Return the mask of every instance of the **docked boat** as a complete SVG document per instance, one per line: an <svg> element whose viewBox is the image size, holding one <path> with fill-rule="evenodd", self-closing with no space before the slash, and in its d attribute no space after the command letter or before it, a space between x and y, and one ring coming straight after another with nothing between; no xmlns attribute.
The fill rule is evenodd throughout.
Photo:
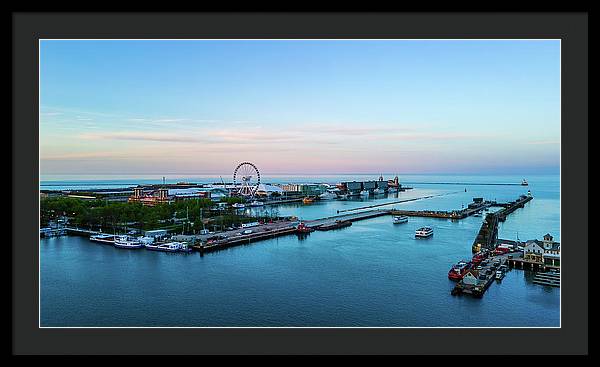
<svg viewBox="0 0 600 367"><path fill-rule="evenodd" d="M369 191L365 190L361 190L363 191L360 191L360 196L369 196Z"/></svg>
<svg viewBox="0 0 600 367"><path fill-rule="evenodd" d="M488 257L488 253L484 251L481 251L479 252L473 256L472 261L474 264L478 264L480 263Z"/></svg>
<svg viewBox="0 0 600 367"><path fill-rule="evenodd" d="M495 274L495 278L498 280L502 280L505 275L505 272L502 270L497 270Z"/></svg>
<svg viewBox="0 0 600 367"><path fill-rule="evenodd" d="M325 200L330 200L338 198L336 197L338 196L334 193L330 191L326 191L326 192L320 195L319 196L320 199Z"/></svg>
<svg viewBox="0 0 600 367"><path fill-rule="evenodd" d="M245 205L241 203L236 203L232 204L233 209L234 208L241 209L245 208Z"/></svg>
<svg viewBox="0 0 600 367"><path fill-rule="evenodd" d="M382 189L376 188L375 190L374 188L373 194L375 195L384 194L384 190Z"/></svg>
<svg viewBox="0 0 600 367"><path fill-rule="evenodd" d="M408 216L400 215L402 216L394 216L393 221L394 225L395 224L405 223L408 222Z"/></svg>
<svg viewBox="0 0 600 367"><path fill-rule="evenodd" d="M145 247L144 243L138 239L132 238L126 235L122 236L119 236L115 238L114 245L116 248L133 249L137 249Z"/></svg>
<svg viewBox="0 0 600 367"><path fill-rule="evenodd" d="M155 251L172 252L178 252L187 251L188 247L185 243L181 242L168 242L166 243L147 244L146 246L145 246L147 250Z"/></svg>
<svg viewBox="0 0 600 367"><path fill-rule="evenodd" d="M310 204L314 202L315 200L315 198L311 197L306 197L303 199L303 203L306 204Z"/></svg>
<svg viewBox="0 0 600 367"><path fill-rule="evenodd" d="M479 211L474 214L473 215L473 216L478 217L482 217L482 213Z"/></svg>
<svg viewBox="0 0 600 367"><path fill-rule="evenodd" d="M264 206L264 203L260 201L253 201L248 205L252 207L257 207Z"/></svg>
<svg viewBox="0 0 600 367"><path fill-rule="evenodd" d="M296 228L297 232L301 234L309 233L314 231L315 230L305 225L304 222L301 222Z"/></svg>
<svg viewBox="0 0 600 367"><path fill-rule="evenodd" d="M521 183L522 186L528 186L528 183L524 178Z"/></svg>
<svg viewBox="0 0 600 367"><path fill-rule="evenodd" d="M89 241L97 242L105 244L114 244L115 237L114 235L106 234L97 234L89 237Z"/></svg>
<svg viewBox="0 0 600 367"><path fill-rule="evenodd" d="M467 271L471 269L472 264L473 263L462 260L452 266L448 273L448 278L452 280L460 280L463 278Z"/></svg>
<svg viewBox="0 0 600 367"><path fill-rule="evenodd" d="M154 237L140 236L142 237L138 237L138 240L145 246L149 245L154 243L155 239Z"/></svg>
<svg viewBox="0 0 600 367"><path fill-rule="evenodd" d="M394 193L398 192L398 188L396 187L388 187L388 193Z"/></svg>
<svg viewBox="0 0 600 367"><path fill-rule="evenodd" d="M433 229L429 227L421 227L415 231L415 237L419 237L424 238L429 237L433 235Z"/></svg>

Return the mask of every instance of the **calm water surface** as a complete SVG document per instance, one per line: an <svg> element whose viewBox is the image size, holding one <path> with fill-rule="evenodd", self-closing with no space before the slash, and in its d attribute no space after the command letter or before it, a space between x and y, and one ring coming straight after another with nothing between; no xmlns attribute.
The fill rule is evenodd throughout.
<svg viewBox="0 0 600 367"><path fill-rule="evenodd" d="M326 232L313 232L305 240L294 236L282 237L204 255L159 253L143 250L124 250L93 243L82 237L66 237L41 240L41 326L560 326L560 289L531 284L532 273L512 269L501 282L492 285L482 299L450 296L454 283L447 279L448 268L458 260L470 258L472 242L481 224L481 218L471 217L457 222L424 218L411 218L407 224L394 225L389 216L356 222L349 228ZM471 183L520 182L521 177L461 176L411 176L402 181L415 189L384 198L350 201L331 201L308 205L282 205L277 208L280 215L296 215L304 219L312 219L336 214L340 210L430 195L443 196L389 206L398 208L443 210L458 209L478 196L499 201L513 200L529 188L518 186L474 185L450 185L451 182ZM539 239L548 231L560 242L560 188L558 176L527 177L534 200L508 217L498 231L501 238ZM422 240L414 239L414 230L423 225L432 226L435 231L433 238ZM336 182L336 176L313 180ZM75 183L62 181L64 188ZM281 182L292 181L284 176Z"/></svg>

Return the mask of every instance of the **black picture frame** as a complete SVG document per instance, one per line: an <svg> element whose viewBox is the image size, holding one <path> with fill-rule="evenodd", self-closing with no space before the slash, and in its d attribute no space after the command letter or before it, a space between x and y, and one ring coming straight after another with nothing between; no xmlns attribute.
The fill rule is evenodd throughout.
<svg viewBox="0 0 600 367"><path fill-rule="evenodd" d="M564 13L529 13L12 13L12 211L12 353L17 354L465 354L588 354L588 14L584 12ZM39 178L38 145L38 40L54 38L441 38L561 38L561 117L561 240L562 244L561 327L557 329L531 328L356 329L352 328L312 329L251 328L199 329L160 328L156 329L101 329L87 328L65 329L38 329L38 230ZM469 340L485 341L486 348L469 348ZM176 342L155 345L155 340L168 340ZM508 340L511 348L494 348L505 344Z"/></svg>

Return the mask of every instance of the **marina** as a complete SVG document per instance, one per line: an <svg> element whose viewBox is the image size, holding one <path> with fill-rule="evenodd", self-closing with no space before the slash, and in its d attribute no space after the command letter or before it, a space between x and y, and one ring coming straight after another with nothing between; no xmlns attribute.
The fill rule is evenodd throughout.
<svg viewBox="0 0 600 367"><path fill-rule="evenodd" d="M481 219L474 216L477 210L493 209L485 213L488 215L512 207L511 202L517 204L518 200L506 195L504 201L497 201L495 206L490 204L496 199L489 201L484 200L487 206L474 208L452 209L460 206L461 197L471 205L473 196L485 196L484 192L476 192L471 189L466 193L449 190L444 195L432 197L428 200L415 200L403 203L390 205L391 208L380 207L368 208L359 201L354 202L335 200L321 200L310 205L289 207L300 213L300 217L284 220L279 220L246 228L235 229L218 233L197 234L193 236L174 236L182 239L169 241L189 243L189 248L204 257L209 256L211 263L221 257L225 260L232 254L240 252L247 253L248 251L260 253L265 250L272 249L275 244L285 244L286 248L293 243L318 243L323 240L323 236L342 236L345 242L356 243L356 251L368 251L368 246L360 240L368 240L359 235L355 240L350 240L346 233L350 236L357 236L357 231L365 231L372 227L382 231L382 225L390 225L389 229L394 231L387 234L385 238L393 238L393 233L405 233L407 238L414 237L415 229L423 227L430 227L434 229L435 235L430 237L427 241L421 243L430 245L433 252L437 243L444 240L447 234L444 228L448 226L454 226L467 221L469 227L476 225L481 226ZM499 280L497 271L493 271L484 279L478 287L464 287L460 294L470 295L477 298L485 292L486 298L492 302L500 302L496 299L495 292L491 289L500 288L511 289L514 285L515 279L513 274L509 272L503 272ZM319 210L323 212L322 208L331 206L335 208L345 203L350 204L352 210L329 216L323 216L312 219L304 219L303 211L310 211ZM93 245L89 238L102 233L68 226L63 229L69 234L78 236L68 236L63 238L83 239ZM516 253L512 253L512 259L508 259L508 254L496 255L495 256L506 256L506 265L511 269L520 269L521 264L528 268L527 264L522 263L522 258ZM447 263L440 262L441 271L433 271L432 276L436 279L444 278L446 273L450 276ZM400 257L403 264L407 261L421 262L421 260L408 260L413 257L406 247L398 247L397 250L402 250ZM408 224L394 225L394 217L404 213L410 213ZM157 251L131 252L131 256L135 258L146 259L144 252L160 256ZM517 244L514 240L502 239L497 239L497 246ZM461 220L455 220L446 213L461 212L465 214ZM508 219L513 215L517 215L518 211L514 209L506 217L505 223L519 223ZM539 281L533 282L533 278L528 278L527 283L531 286L544 286ZM416 317L413 322L417 325L427 325L423 318ZM432 196L427 194L421 195L418 188L412 196L417 197ZM413 207L399 210L396 205L412 205ZM367 317L365 322L369 325L376 325L377 323ZM461 280L446 279L454 284L451 288L456 286ZM459 319L456 314L454 321L445 321L451 325ZM434 263L428 262L428 268L435 269ZM202 322L195 318L190 318L188 322ZM449 294L448 290L441 289L437 292ZM499 232L503 222L497 222ZM152 245L146 245L146 249L151 250ZM463 239L463 246L470 247ZM105 248L114 246L98 246L98 248ZM212 256L215 251L219 252L216 257ZM559 289L555 286L545 285L547 287ZM495 283L502 284L497 287L491 284ZM473 229L475 238L478 231ZM293 203L281 205L299 205ZM437 209L428 209L427 205L432 207ZM231 248L236 248L235 252L231 252ZM249 244L255 244L252 246L243 246ZM388 201L395 201L391 197ZM420 252L426 249L421 247ZM243 234L246 230L251 232ZM283 213L287 212L283 207ZM333 231L327 229L339 229ZM239 325L235 321L233 325ZM195 258L192 253L191 259ZM122 253L129 253L127 250ZM364 252L361 257L365 256ZM404 280L409 283L408 279ZM111 234L103 234L107 236Z"/></svg>
<svg viewBox="0 0 600 367"><path fill-rule="evenodd" d="M39 131L33 141L39 159L33 170L17 165L15 172L34 172L39 196L38 218L23 218L38 221L38 244L37 279L38 327L99 328L121 327L178 328L398 328L561 327L561 318L561 108L560 39L401 39L258 38L250 39L123 39L88 42L84 39L42 39L37 45L38 98L34 102ZM584 222L587 211L569 212L569 221ZM13 205L16 217L25 216L26 199ZM31 250L17 238L15 255L24 256ZM180 348L195 341L185 337L170 341ZM214 340L216 349L229 349L228 340ZM212 349L201 343L191 353ZM569 256L575 252L565 236ZM249 352L262 353L259 349L245 345ZM16 295L32 293L23 286ZM386 349L380 342L371 348ZM326 350L326 342L314 346Z"/></svg>

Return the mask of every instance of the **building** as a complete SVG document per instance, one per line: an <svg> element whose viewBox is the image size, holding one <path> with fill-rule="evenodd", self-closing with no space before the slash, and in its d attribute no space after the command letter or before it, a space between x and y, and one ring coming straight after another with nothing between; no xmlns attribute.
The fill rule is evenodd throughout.
<svg viewBox="0 0 600 367"><path fill-rule="evenodd" d="M384 181L382 176L381 175L379 179L377 182L377 188L380 190L387 191L388 189L388 181Z"/></svg>
<svg viewBox="0 0 600 367"><path fill-rule="evenodd" d="M400 189L401 187L401 183L400 185L398 176L394 176L396 177L392 180L388 180L388 186Z"/></svg>
<svg viewBox="0 0 600 367"><path fill-rule="evenodd" d="M540 264L543 264L547 266L560 267L560 243L554 241L552 236L549 234L545 234L542 241L538 240L527 240L524 249L524 261Z"/></svg>
<svg viewBox="0 0 600 367"><path fill-rule="evenodd" d="M144 236L153 238L156 240L164 238L167 234L167 230L161 229L157 230L149 230L144 232Z"/></svg>
<svg viewBox="0 0 600 367"><path fill-rule="evenodd" d="M527 240L524 249L524 260L530 262L542 264L543 262L544 249L543 249L541 241L537 240Z"/></svg>
<svg viewBox="0 0 600 367"><path fill-rule="evenodd" d="M279 196L283 195L284 191L285 190L281 187L273 185L260 183L262 184L259 184L255 194L258 196L269 197L273 195L274 194Z"/></svg>
<svg viewBox="0 0 600 367"><path fill-rule="evenodd" d="M278 187L283 191L279 192L282 194L284 193L288 195L295 195L293 194L304 196L317 196L325 192L327 188L327 185L319 184L293 184L284 184ZM267 185L274 188L278 186Z"/></svg>
<svg viewBox="0 0 600 367"><path fill-rule="evenodd" d="M351 181L353 182L344 182L343 185L348 192L352 194L358 194L363 188L363 183L361 182Z"/></svg>
<svg viewBox="0 0 600 367"><path fill-rule="evenodd" d="M157 188L153 187L138 186L133 189L133 194L128 198L128 202L139 202L144 205L151 206L163 203L171 203L175 201L204 198L219 202L221 198L228 196L228 190L221 188L206 188L198 186L194 187L172 187L176 185L171 185L171 187L161 187Z"/></svg>
<svg viewBox="0 0 600 367"><path fill-rule="evenodd" d="M280 187L283 191L290 192L301 192L301 185L299 184L295 184L287 183L289 184L284 184L280 185Z"/></svg>
<svg viewBox="0 0 600 367"><path fill-rule="evenodd" d="M473 286L478 284L478 272L475 270L470 270L463 276L462 280L463 284L468 285L473 285Z"/></svg>
<svg viewBox="0 0 600 367"><path fill-rule="evenodd" d="M377 186L377 181L366 181L364 182L363 183L363 190L366 190L370 192L374 192L373 191Z"/></svg>

